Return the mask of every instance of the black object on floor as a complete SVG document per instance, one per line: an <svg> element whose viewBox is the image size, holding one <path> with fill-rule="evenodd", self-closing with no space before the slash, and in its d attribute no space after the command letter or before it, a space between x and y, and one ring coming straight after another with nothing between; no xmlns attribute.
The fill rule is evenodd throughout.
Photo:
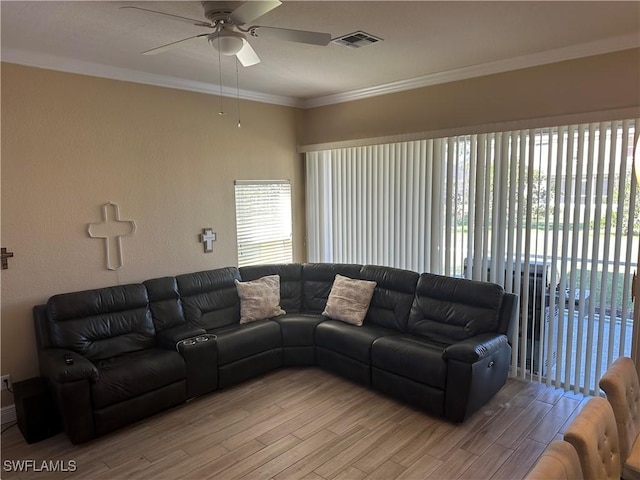
<svg viewBox="0 0 640 480"><path fill-rule="evenodd" d="M18 426L25 439L29 444L43 440L61 432L61 420L45 378L36 377L27 380L18 382L13 384L13 392Z"/></svg>

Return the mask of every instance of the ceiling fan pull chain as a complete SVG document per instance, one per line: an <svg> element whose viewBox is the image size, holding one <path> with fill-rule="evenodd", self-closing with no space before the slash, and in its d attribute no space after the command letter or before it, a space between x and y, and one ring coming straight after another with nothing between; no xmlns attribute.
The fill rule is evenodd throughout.
<svg viewBox="0 0 640 480"><path fill-rule="evenodd" d="M235 59L236 73L236 78L237 108L238 120L237 127L241 129L240 108L240 103L239 82L239 71L238 64L239 62L237 56Z"/></svg>
<svg viewBox="0 0 640 480"><path fill-rule="evenodd" d="M219 74L219 84L220 92L219 96L220 100L220 108L219 115L224 115L225 113L223 107L223 97L222 76L221 55L219 45L220 41L220 37L217 38L218 46L217 50L218 52Z"/></svg>

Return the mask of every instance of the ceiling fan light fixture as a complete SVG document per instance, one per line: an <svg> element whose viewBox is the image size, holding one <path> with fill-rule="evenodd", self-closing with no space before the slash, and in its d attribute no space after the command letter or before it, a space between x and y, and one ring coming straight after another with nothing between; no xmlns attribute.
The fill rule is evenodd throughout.
<svg viewBox="0 0 640 480"><path fill-rule="evenodd" d="M231 56L235 55L244 47L246 40L243 34L232 31L222 30L208 36L208 40L211 45L223 55L227 56Z"/></svg>

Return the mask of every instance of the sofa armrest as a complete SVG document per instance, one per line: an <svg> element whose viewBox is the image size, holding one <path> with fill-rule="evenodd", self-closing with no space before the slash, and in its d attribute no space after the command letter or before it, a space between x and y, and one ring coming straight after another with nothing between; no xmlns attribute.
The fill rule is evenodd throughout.
<svg viewBox="0 0 640 480"><path fill-rule="evenodd" d="M466 339L448 346L443 353L442 358L446 360L452 359L468 363L474 363L490 355L508 344L508 339L506 335L499 333L492 333L485 333L472 337Z"/></svg>
<svg viewBox="0 0 640 480"><path fill-rule="evenodd" d="M93 383L97 381L99 376L98 369L91 361L79 354L70 350L62 349L46 349L39 352L40 371L42 376L47 378L51 381L59 383L68 383L80 380L86 379ZM72 358L72 364L67 364L66 358Z"/></svg>
<svg viewBox="0 0 640 480"><path fill-rule="evenodd" d="M157 334L157 343L158 347L166 349L175 350L178 342L187 338L193 337L206 334L205 330L201 328L186 324L185 324L163 330Z"/></svg>

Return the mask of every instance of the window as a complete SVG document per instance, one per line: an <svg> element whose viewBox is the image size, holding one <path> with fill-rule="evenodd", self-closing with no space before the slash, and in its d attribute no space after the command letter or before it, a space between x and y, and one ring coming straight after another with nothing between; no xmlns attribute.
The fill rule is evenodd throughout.
<svg viewBox="0 0 640 480"><path fill-rule="evenodd" d="M261 264L286 263L292 262L292 232L291 189L290 182L286 180L274 181L235 181L236 218L238 250L238 266Z"/></svg>
<svg viewBox="0 0 640 480"><path fill-rule="evenodd" d="M608 122L489 133L310 152L306 156L308 262L369 263L497 282L520 295L520 318L512 338L512 375L543 379L549 384L597 396L599 378L617 356L630 356L633 333L633 306L630 296L630 286L640 247L640 190L633 172L632 146L639 133L636 119Z"/></svg>

